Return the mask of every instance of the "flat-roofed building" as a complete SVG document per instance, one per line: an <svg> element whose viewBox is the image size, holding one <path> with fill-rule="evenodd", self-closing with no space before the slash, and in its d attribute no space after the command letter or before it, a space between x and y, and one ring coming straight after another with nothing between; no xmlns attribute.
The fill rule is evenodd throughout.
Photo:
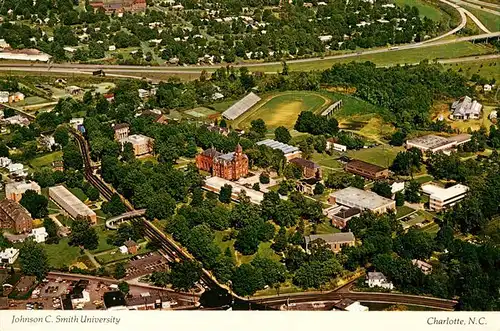
<svg viewBox="0 0 500 331"><path fill-rule="evenodd" d="M24 193L28 190L32 190L39 194L41 193L41 188L36 182L32 181L28 181L28 182L23 181L21 182L11 182L6 184L5 186L5 190L6 198L18 202L20 201Z"/></svg>
<svg viewBox="0 0 500 331"><path fill-rule="evenodd" d="M289 161L295 158L299 158L303 155L302 154L299 148L297 147L286 144L271 139L267 139L256 143L258 146L263 145L276 150L281 150L288 162Z"/></svg>
<svg viewBox="0 0 500 331"><path fill-rule="evenodd" d="M5 199L0 202L0 228L13 229L17 233L24 233L31 232L33 225L33 221L28 211L21 205L17 202L9 199Z"/></svg>
<svg viewBox="0 0 500 331"><path fill-rule="evenodd" d="M427 184L422 186L422 190L425 194L429 195L429 208L435 211L439 211L443 210L452 206L461 200L464 199L469 189L466 185L458 184L447 188L443 188L433 184Z"/></svg>
<svg viewBox="0 0 500 331"><path fill-rule="evenodd" d="M451 137L445 137L433 135L429 135L423 136L416 138L407 140L406 145L408 149L413 147L425 152L429 151L433 153L437 152L450 150L458 146L467 142L471 140L471 135L467 134L462 134Z"/></svg>
<svg viewBox="0 0 500 331"><path fill-rule="evenodd" d="M92 210L79 199L74 195L65 187L61 185L56 186L49 188L49 197L57 203L61 207L72 217L75 219L82 218L88 220L93 224L97 223L96 213Z"/></svg>
<svg viewBox="0 0 500 331"><path fill-rule="evenodd" d="M232 120L236 119L238 117L250 109L262 99L251 91L250 93L240 100L227 109L222 115L225 119Z"/></svg>
<svg viewBox="0 0 500 331"><path fill-rule="evenodd" d="M214 192L218 194L223 186L227 184L228 185L232 186L232 198L237 201L239 193L244 190L251 203L260 204L263 199L263 193L244 186L235 182L232 182L223 178L217 177L216 176L205 179L205 183L203 187L206 190Z"/></svg>
<svg viewBox="0 0 500 331"><path fill-rule="evenodd" d="M368 210L377 213L385 213L396 209L395 200L388 199L370 191L366 191L353 187L349 187L330 194L328 201L332 204L337 204L353 208L357 208L363 211Z"/></svg>
<svg viewBox="0 0 500 331"><path fill-rule="evenodd" d="M132 144L135 156L143 156L152 153L153 149L153 143L154 139L151 138L144 135L139 134L135 134L127 137L119 141L123 144L122 145L126 143L130 143Z"/></svg>
<svg viewBox="0 0 500 331"><path fill-rule="evenodd" d="M389 173L387 168L380 167L380 166L359 160L354 159L356 160L352 160L346 164L345 169L348 172L373 180L384 179L388 177Z"/></svg>
<svg viewBox="0 0 500 331"><path fill-rule="evenodd" d="M313 235L305 236L306 250L309 253L309 248L312 242L318 239L324 240L330 247L332 251L336 253L341 251L343 247L354 246L355 244L355 238L352 232L340 232L342 233L323 234L317 235Z"/></svg>

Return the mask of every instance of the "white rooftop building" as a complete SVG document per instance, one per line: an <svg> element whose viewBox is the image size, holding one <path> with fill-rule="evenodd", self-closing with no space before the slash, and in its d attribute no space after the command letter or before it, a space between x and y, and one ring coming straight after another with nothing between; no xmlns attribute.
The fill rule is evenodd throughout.
<svg viewBox="0 0 500 331"><path fill-rule="evenodd" d="M20 176L25 176L26 174L24 171L24 165L20 163L11 163L6 167L10 174Z"/></svg>
<svg viewBox="0 0 500 331"><path fill-rule="evenodd" d="M368 272L366 282L370 288L376 287L380 287L386 289L393 290L394 286L391 281L390 283L384 274L380 272Z"/></svg>
<svg viewBox="0 0 500 331"><path fill-rule="evenodd" d="M452 113L450 118L457 120L478 119L481 115L482 105L475 100L467 96L465 96L458 100L453 103L451 107Z"/></svg>
<svg viewBox="0 0 500 331"><path fill-rule="evenodd" d="M0 263L13 264L17 259L19 255L19 250L14 248L6 248L6 249L0 252Z"/></svg>
<svg viewBox="0 0 500 331"><path fill-rule="evenodd" d="M47 237L48 237L48 233L46 231L45 227L39 227L41 228L36 228L32 229L32 232L28 235L32 237L33 237L34 241L38 243L42 243L45 242Z"/></svg>
<svg viewBox="0 0 500 331"><path fill-rule="evenodd" d="M9 101L9 92L7 91L0 91L0 103L8 103Z"/></svg>
<svg viewBox="0 0 500 331"><path fill-rule="evenodd" d="M288 161L294 158L300 158L302 154L301 153L300 149L297 147L286 144L271 139L267 139L256 143L258 146L263 145L276 150L281 150Z"/></svg>
<svg viewBox="0 0 500 331"><path fill-rule="evenodd" d="M422 186L422 191L430 197L429 202L429 209L436 211L440 211L447 208L452 206L462 199L464 199L469 189L467 186L461 184L457 184L448 188L443 188L439 186L432 184L427 184Z"/></svg>
<svg viewBox="0 0 500 331"><path fill-rule="evenodd" d="M0 167L6 168L7 167L12 163L12 160L10 158L6 157L0 157Z"/></svg>
<svg viewBox="0 0 500 331"><path fill-rule="evenodd" d="M264 195L262 192L251 189L244 186L235 182L230 181L219 177L214 176L209 178L205 179L205 183L203 187L207 190L212 192L219 193L222 187L226 184L232 186L232 193L233 199L237 199L237 198L241 191L245 191L246 194L249 198L251 202L255 204L259 204L263 201Z"/></svg>
<svg viewBox="0 0 500 331"><path fill-rule="evenodd" d="M360 189L353 187L350 187L331 193L328 200L332 204L336 204L346 206L352 208L357 208L363 211L368 210L377 213L384 213L396 209L395 201L381 196L373 192Z"/></svg>

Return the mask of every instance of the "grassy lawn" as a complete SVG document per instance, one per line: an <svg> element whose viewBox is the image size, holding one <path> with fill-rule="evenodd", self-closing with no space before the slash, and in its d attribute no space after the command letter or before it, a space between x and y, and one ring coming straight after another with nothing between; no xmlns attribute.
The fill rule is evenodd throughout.
<svg viewBox="0 0 500 331"><path fill-rule="evenodd" d="M395 50L395 51L372 54L360 55L345 58L327 59L319 60L311 62L288 63L290 70L298 71L323 70L328 68L337 63L361 62L370 61L379 66L387 66L399 64L409 64L418 63L424 60L444 59L492 53L496 50L492 47L480 44L475 44L463 41L459 42L441 45L436 45L420 48ZM258 66L248 67L252 71L276 72L281 69L281 65L276 66Z"/></svg>
<svg viewBox="0 0 500 331"><path fill-rule="evenodd" d="M247 256L237 253L237 258L238 264L249 263L258 255L260 256L269 258L273 260L278 261L280 260L280 256L279 256L272 250L270 242L266 242L264 243L260 242L258 250L256 254L251 255L247 255Z"/></svg>
<svg viewBox="0 0 500 331"><path fill-rule="evenodd" d="M427 175L425 176L419 177L414 180L420 184L423 184L429 182L430 182L434 179L431 175Z"/></svg>
<svg viewBox="0 0 500 331"><path fill-rule="evenodd" d="M97 233L99 240L98 247L90 252L94 254L112 249L116 247L107 243L108 236L112 233L112 230L106 230L105 226L103 225L99 225L101 226L96 226L94 227Z"/></svg>
<svg viewBox="0 0 500 331"><path fill-rule="evenodd" d="M184 113L188 115L192 116L196 118L205 118L211 115L217 114L217 112L208 108L204 107L198 107L193 109L185 111Z"/></svg>
<svg viewBox="0 0 500 331"><path fill-rule="evenodd" d="M57 151L55 152L49 153L33 159L29 163L32 168L37 169L48 166L52 167L51 166L53 161L60 160L62 160L62 151Z"/></svg>
<svg viewBox="0 0 500 331"><path fill-rule="evenodd" d="M68 188L69 191L73 194L79 199L83 202L84 202L89 199L88 198L85 194L82 189L76 187L74 188Z"/></svg>
<svg viewBox="0 0 500 331"><path fill-rule="evenodd" d="M337 228L332 226L329 220L318 225L316 230L316 234L323 234L338 233L341 231Z"/></svg>
<svg viewBox="0 0 500 331"><path fill-rule="evenodd" d="M357 159L384 167L389 167L392 163L396 156L399 152L405 149L402 147L397 147L385 145L371 148L357 150L353 150L346 152L349 157Z"/></svg>
<svg viewBox="0 0 500 331"><path fill-rule="evenodd" d="M217 112L223 112L229 108L232 105L238 101L236 100L228 100L230 101L226 101L215 103L208 107L213 109Z"/></svg>
<svg viewBox="0 0 500 331"><path fill-rule="evenodd" d="M317 163L321 166L328 168L341 169L343 168L343 166L340 162L335 159L335 156L331 156L325 153L321 154L320 154L316 152L312 155L311 160Z"/></svg>
<svg viewBox="0 0 500 331"><path fill-rule="evenodd" d="M346 122L350 120L353 120L353 116L369 115L368 119L374 116L379 115L389 120L390 120L392 116L391 112L384 108L376 106L356 97L347 94L339 93L335 91L330 91L331 96L332 94L332 99L337 100L342 100L342 106L339 110L335 111L334 116L339 122Z"/></svg>
<svg viewBox="0 0 500 331"><path fill-rule="evenodd" d="M227 235L229 231L215 231L215 243L218 245L222 252L225 252L226 249L229 248L234 258L236 255L236 251L235 253L234 245L235 239L227 240L228 241L223 241L223 237Z"/></svg>
<svg viewBox="0 0 500 331"><path fill-rule="evenodd" d="M242 115L232 123L232 127L246 128L250 126L250 122L260 118L264 120L268 128L275 128L279 126L284 126L288 128L293 128L297 118L301 111L311 111L315 112L321 110L331 102L328 98L318 93L310 92L291 91L271 95L264 98L254 108Z"/></svg>
<svg viewBox="0 0 500 331"><path fill-rule="evenodd" d="M406 206L399 206L401 207L397 207L397 211L396 216L397 219L402 218L406 216L415 211L414 209Z"/></svg>
<svg viewBox="0 0 500 331"><path fill-rule="evenodd" d="M69 217L63 215L59 215L55 217L65 226L70 227L72 223L73 220Z"/></svg>
<svg viewBox="0 0 500 331"><path fill-rule="evenodd" d="M81 255L79 247L71 246L68 245L69 239L67 238L62 238L58 244L45 244L44 247L47 254L50 266L56 268L60 268L64 266L70 266L74 264Z"/></svg>
<svg viewBox="0 0 500 331"><path fill-rule="evenodd" d="M416 7L419 11L420 17L427 17L434 21L440 21L443 16L443 12L438 8L424 1L420 0L393 0L394 3L400 7L405 7L406 5Z"/></svg>
<svg viewBox="0 0 500 331"><path fill-rule="evenodd" d="M140 244L140 247L136 255L128 254L123 254L117 249L110 250L110 251L105 253L96 255L95 257L96 259L99 263L104 265L126 260L130 259L131 257L149 252L150 250L146 248L146 244Z"/></svg>
<svg viewBox="0 0 500 331"><path fill-rule="evenodd" d="M492 32L500 31L500 17L492 13L481 10L480 9L465 5L465 9L469 11L481 21L486 28Z"/></svg>

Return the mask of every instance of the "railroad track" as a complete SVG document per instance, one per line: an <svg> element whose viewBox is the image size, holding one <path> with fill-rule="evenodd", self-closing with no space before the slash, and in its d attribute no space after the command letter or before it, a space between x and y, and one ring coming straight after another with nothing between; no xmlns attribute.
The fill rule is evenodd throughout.
<svg viewBox="0 0 500 331"><path fill-rule="evenodd" d="M161 246L160 251L170 262L188 260L193 260L194 258L184 250L177 245L149 221L142 217L145 227L145 233L147 237L158 242ZM107 200L109 201L113 195L117 192L110 188L101 178L94 174L88 146L86 139L78 132L72 130L72 133L78 144L83 158L84 166L84 175L87 181L99 190L100 194ZM213 277L207 270L203 269L203 274L201 278L206 285L212 289L219 288L223 288ZM135 211L133 205L127 200L121 197L128 211L131 212Z"/></svg>

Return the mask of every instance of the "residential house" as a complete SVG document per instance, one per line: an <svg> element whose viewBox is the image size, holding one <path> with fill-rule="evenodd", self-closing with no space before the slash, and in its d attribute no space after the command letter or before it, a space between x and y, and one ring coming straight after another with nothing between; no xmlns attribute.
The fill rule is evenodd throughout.
<svg viewBox="0 0 500 331"><path fill-rule="evenodd" d="M384 274L380 272L368 272L366 282L370 288L377 287L378 287L391 290L395 288L392 282L389 282Z"/></svg>
<svg viewBox="0 0 500 331"><path fill-rule="evenodd" d="M29 236L34 238L33 239L33 240L38 243L42 243L45 242L48 236L48 234L46 231L45 227L38 227L40 228L36 228L32 229L32 231Z"/></svg>
<svg viewBox="0 0 500 331"><path fill-rule="evenodd" d="M7 248L4 250L0 252L0 263L12 265L17 259L19 255L19 249L14 248L10 247L12 248Z"/></svg>
<svg viewBox="0 0 500 331"><path fill-rule="evenodd" d="M138 250L138 245L135 241L131 240L127 240L124 244L127 248L128 253L131 254L137 254Z"/></svg>
<svg viewBox="0 0 500 331"><path fill-rule="evenodd" d="M413 265L417 267L425 274L430 274L432 271L432 265L424 261L413 259L412 262Z"/></svg>

